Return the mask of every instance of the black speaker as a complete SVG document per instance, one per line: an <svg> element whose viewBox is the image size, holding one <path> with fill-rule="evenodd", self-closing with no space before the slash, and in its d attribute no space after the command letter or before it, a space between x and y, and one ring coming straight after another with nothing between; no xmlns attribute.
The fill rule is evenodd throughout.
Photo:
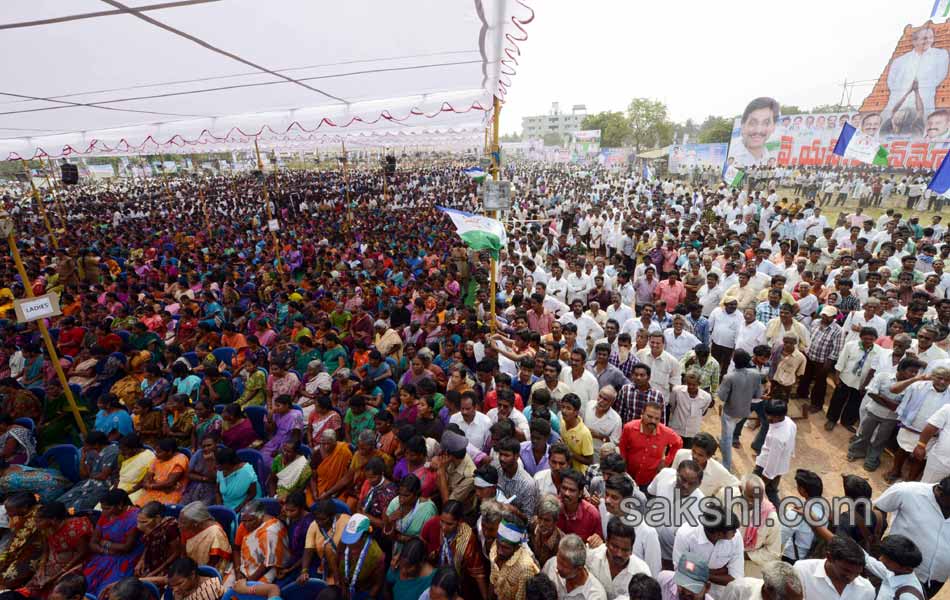
<svg viewBox="0 0 950 600"><path fill-rule="evenodd" d="M61 165L61 180L64 185L73 185L78 184L79 178L79 173L78 168L75 164L65 163Z"/></svg>
<svg viewBox="0 0 950 600"><path fill-rule="evenodd" d="M396 169L396 160L395 156L391 155L387 155L385 158L385 171L387 175L395 175Z"/></svg>

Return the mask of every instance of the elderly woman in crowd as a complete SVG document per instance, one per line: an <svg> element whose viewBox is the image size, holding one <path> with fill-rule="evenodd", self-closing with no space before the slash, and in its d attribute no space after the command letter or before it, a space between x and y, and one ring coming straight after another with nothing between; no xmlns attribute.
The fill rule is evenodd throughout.
<svg viewBox="0 0 950 600"><path fill-rule="evenodd" d="M137 577L154 577L163 574L169 565L182 553L181 538L177 520L164 514L165 506L159 501L150 501L142 507L137 516L137 527L141 534L141 542L143 546L143 551L135 566L134 573Z"/></svg>
<svg viewBox="0 0 950 600"><path fill-rule="evenodd" d="M303 385L299 389L297 401L302 408L305 419L309 422L316 409L316 405L319 398L324 396L328 397L332 389L332 377L326 371L321 360L314 359L306 363Z"/></svg>
<svg viewBox="0 0 950 600"><path fill-rule="evenodd" d="M478 537L469 525L464 522L464 506L456 500L450 500L445 504L440 515L432 517L423 526L420 537L426 546L428 561L434 566L452 568L467 585L463 585L463 598L470 599L485 598L490 597L487 580L487 575L479 548Z"/></svg>
<svg viewBox="0 0 950 600"><path fill-rule="evenodd" d="M183 507L179 516L179 526L184 544L184 554L199 564L215 567L220 572L225 572L230 564L232 557L231 546L228 535L220 524L212 516L203 502L195 501Z"/></svg>
<svg viewBox="0 0 950 600"><path fill-rule="evenodd" d="M267 483L268 491L271 496L275 496L280 500L284 500L291 493L305 490L312 473L308 457L299 452L297 443L292 439L283 443L278 454L273 458Z"/></svg>
<svg viewBox="0 0 950 600"><path fill-rule="evenodd" d="M270 583L276 581L279 569L285 567L289 554L287 529L279 519L268 514L264 505L256 500L252 500L243 507L240 514L240 525L235 536L235 547L233 555L233 567L228 581L243 580Z"/></svg>

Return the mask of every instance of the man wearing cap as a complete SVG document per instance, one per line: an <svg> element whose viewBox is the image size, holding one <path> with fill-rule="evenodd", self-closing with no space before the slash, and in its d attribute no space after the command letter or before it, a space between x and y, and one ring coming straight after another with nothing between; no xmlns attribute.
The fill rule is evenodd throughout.
<svg viewBox="0 0 950 600"><path fill-rule="evenodd" d="M824 405L827 386L826 380L839 356L844 343L844 330L834 321L838 311L834 306L826 305L820 312L820 319L811 325L811 333L812 341L806 352L806 365L804 374L798 383L797 396L802 398L810 397L810 403L805 407L814 412L819 412ZM809 396L809 386L812 388Z"/></svg>
<svg viewBox="0 0 950 600"><path fill-rule="evenodd" d="M702 557L690 552L683 554L680 558L675 571L662 571L656 576L656 580L660 584L663 600L712 600L712 596L707 593L710 587L709 579L710 575L708 564Z"/></svg>
<svg viewBox="0 0 950 600"><path fill-rule="evenodd" d="M601 582L588 571L586 564L588 552L584 540L574 534L568 534L560 540L557 555L549 559L541 570L555 585L558 600L582 599L591 600L607 600L608 596Z"/></svg>
<svg viewBox="0 0 950 600"><path fill-rule="evenodd" d="M497 530L497 537L489 552L489 559L491 568L490 583L497 598L507 600L524 600L526 584L529 579L539 573L539 569L532 554L525 544L526 536L524 523L516 516L508 516L499 523Z"/></svg>
<svg viewBox="0 0 950 600"><path fill-rule="evenodd" d="M737 534L741 522L730 508L719 503L703 506L703 517L696 526L685 524L677 529L672 555L673 564L679 565L682 555L693 555L706 558L708 569L708 580L714 586L710 588L712 598L719 598L724 587L736 578L744 577L744 545L742 537Z"/></svg>
<svg viewBox="0 0 950 600"><path fill-rule="evenodd" d="M437 472L437 486L443 505L451 500L457 500L465 507L466 513L471 514L475 508L475 464L468 455L467 448L468 443L465 437L450 430L445 430L441 437L442 454L430 462Z"/></svg>
<svg viewBox="0 0 950 600"><path fill-rule="evenodd" d="M372 535L369 518L362 514L354 514L349 520L341 535L341 548L337 550L328 547L327 551L329 560L336 556L339 585L348 590L350 599L361 592L369 597L377 597L385 577L387 564L386 556Z"/></svg>

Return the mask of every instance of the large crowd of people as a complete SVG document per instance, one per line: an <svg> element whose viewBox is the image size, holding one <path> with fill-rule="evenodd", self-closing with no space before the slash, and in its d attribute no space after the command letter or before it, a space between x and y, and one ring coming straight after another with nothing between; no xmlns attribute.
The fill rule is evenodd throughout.
<svg viewBox="0 0 950 600"><path fill-rule="evenodd" d="M30 281L23 281L8 254L0 261L0 498L0 600L311 598L562 600L922 599L935 596L950 574L950 478L950 238L939 214L925 220L889 203L877 219L863 209L908 188L874 191L833 218L824 214L853 175L753 174L741 189L706 180L644 180L631 171L532 163L507 164L501 175L514 183L513 208L504 215L508 238L497 259L466 247L436 205L478 212L478 191L458 158L405 159L394 176L374 166L270 174L186 175L61 187L46 205L52 236L22 187L9 183L5 199ZM841 427L854 435L839 452L846 509L839 512L815 465L796 460L796 441ZM18 324L12 306L27 294L57 293L62 314L46 322L88 430L81 435L36 322ZM862 473L884 468L889 487L876 490ZM741 469L732 452L746 445L755 468ZM825 427L800 431L797 422L821 414Z"/></svg>

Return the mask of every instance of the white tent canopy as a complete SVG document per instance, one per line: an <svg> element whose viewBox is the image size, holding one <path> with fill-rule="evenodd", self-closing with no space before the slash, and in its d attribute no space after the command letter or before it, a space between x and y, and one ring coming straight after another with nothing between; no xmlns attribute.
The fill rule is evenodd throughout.
<svg viewBox="0 0 950 600"><path fill-rule="evenodd" d="M0 159L178 151L202 152L212 141L229 146L257 136L360 135L380 130L420 127L445 131L483 128L495 95L503 99L534 12L519 0L404 0L392 3L358 0L333 3L308 0L182 0L4 0L0 27L6 59L0 67Z"/></svg>

